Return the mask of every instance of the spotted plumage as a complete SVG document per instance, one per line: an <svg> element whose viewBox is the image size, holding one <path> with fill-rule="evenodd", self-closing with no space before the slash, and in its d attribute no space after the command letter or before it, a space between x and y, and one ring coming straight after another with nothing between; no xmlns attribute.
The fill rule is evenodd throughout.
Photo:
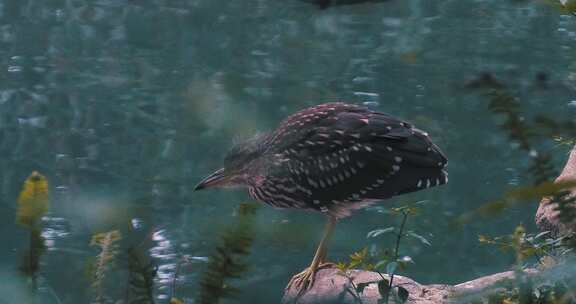
<svg viewBox="0 0 576 304"><path fill-rule="evenodd" d="M224 174L236 176L227 182L248 186L250 195L254 198L275 207L286 208L312 209L339 218L350 216L350 211L399 194L416 191L447 183L447 174L445 168L447 160L438 147L432 143L427 133L415 128L410 124L385 114L354 105L342 103L328 103L305 109L286 118L275 131L258 137L234 147L225 159Z"/></svg>

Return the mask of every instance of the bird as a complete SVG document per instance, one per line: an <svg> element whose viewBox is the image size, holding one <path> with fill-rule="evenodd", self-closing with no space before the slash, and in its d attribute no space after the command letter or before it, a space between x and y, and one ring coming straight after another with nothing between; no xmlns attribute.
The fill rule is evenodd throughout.
<svg viewBox="0 0 576 304"><path fill-rule="evenodd" d="M224 157L223 167L210 174L196 185L195 190L219 187L247 187L251 197L273 207L302 209L320 212L327 217L324 232L309 267L292 277L285 289L295 287L301 294L313 287L316 271L332 264L326 263L327 253L327 244L338 220L349 217L354 210L363 208L394 196L448 183L447 157L431 140L428 134L409 123L387 114L354 104L342 102L331 102L317 105L299 111L283 120L274 131L257 135L234 145Z"/></svg>

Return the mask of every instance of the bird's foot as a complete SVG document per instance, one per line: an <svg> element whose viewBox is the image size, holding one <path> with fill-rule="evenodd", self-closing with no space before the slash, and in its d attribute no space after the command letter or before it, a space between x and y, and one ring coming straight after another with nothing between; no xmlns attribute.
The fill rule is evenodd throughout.
<svg viewBox="0 0 576 304"><path fill-rule="evenodd" d="M289 290L295 287L298 291L298 296L303 295L307 290L311 289L313 285L315 280L315 276L318 270L325 268L329 268L334 267L335 263L323 263L315 267L308 267L303 271L293 276L287 285L286 290Z"/></svg>

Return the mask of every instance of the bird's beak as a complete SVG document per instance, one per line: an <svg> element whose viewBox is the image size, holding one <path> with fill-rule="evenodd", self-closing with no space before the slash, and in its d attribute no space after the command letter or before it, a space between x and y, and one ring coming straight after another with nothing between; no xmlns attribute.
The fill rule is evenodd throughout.
<svg viewBox="0 0 576 304"><path fill-rule="evenodd" d="M221 168L208 176L201 181L194 189L194 191L201 190L206 188L217 187L226 185L229 179L224 173L224 168Z"/></svg>

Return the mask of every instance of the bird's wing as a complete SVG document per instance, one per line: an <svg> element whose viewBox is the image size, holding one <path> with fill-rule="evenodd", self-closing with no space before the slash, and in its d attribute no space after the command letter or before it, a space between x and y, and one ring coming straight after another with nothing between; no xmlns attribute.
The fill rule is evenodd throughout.
<svg viewBox="0 0 576 304"><path fill-rule="evenodd" d="M410 124L383 113L376 112L360 107L344 104L325 104L333 107L324 107L322 111L313 111L317 114L300 115L296 118L292 116L285 121L280 126L286 130L276 137L275 152L282 154L290 160L298 162L308 162L343 155L347 155L354 159L371 161L371 163L385 166L394 164L396 157L400 157L411 165L421 167L444 167L447 161L445 156L436 145L432 143L427 133L415 128ZM338 109L338 105L347 107ZM331 113L328 109L334 109Z"/></svg>
<svg viewBox="0 0 576 304"><path fill-rule="evenodd" d="M432 143L427 134L402 121L385 114L372 111L360 107L341 104L329 104L321 109L290 117L280 125L283 131L276 135L273 154L281 159L273 172L273 177L287 178L300 186L311 190L308 196L302 191L302 198L318 202L319 207L328 206L337 201L352 201L372 198L381 199L395 195L445 183L447 174L442 170L446 164L446 158L436 145ZM325 202L328 197L331 202Z"/></svg>

